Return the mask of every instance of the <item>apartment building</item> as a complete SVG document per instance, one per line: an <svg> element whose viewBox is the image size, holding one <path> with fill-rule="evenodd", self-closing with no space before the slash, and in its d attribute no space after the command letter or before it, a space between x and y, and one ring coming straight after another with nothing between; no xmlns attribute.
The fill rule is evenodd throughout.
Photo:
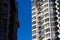
<svg viewBox="0 0 60 40"><path fill-rule="evenodd" d="M32 8L31 7L32 11L32 40L60 40L60 0L31 0Z"/></svg>
<svg viewBox="0 0 60 40"><path fill-rule="evenodd" d="M19 28L18 13L18 8L16 0L0 0L0 40L17 40L17 28Z"/></svg>

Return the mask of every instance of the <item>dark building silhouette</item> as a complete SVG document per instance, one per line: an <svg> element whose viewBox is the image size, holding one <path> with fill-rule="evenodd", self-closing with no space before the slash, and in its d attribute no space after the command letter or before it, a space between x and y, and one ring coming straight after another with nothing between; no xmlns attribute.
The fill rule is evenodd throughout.
<svg viewBox="0 0 60 40"><path fill-rule="evenodd" d="M18 9L16 0L0 0L0 40L17 40L17 28L19 28L18 15Z"/></svg>

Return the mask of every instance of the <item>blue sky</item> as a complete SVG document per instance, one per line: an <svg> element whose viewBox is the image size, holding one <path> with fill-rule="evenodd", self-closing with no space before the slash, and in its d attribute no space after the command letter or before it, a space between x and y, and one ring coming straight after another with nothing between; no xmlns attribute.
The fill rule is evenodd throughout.
<svg viewBox="0 0 60 40"><path fill-rule="evenodd" d="M32 40L32 39L31 35L32 36L31 32L32 34L31 29L31 0L17 0L18 2L18 15L20 24L20 28L18 30L18 40Z"/></svg>

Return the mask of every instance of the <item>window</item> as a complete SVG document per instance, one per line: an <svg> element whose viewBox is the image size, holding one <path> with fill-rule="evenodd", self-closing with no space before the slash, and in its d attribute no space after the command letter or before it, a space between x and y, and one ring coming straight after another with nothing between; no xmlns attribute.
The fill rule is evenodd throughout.
<svg viewBox="0 0 60 40"><path fill-rule="evenodd" d="M52 23L51 26L56 26L56 24L54 23Z"/></svg>
<svg viewBox="0 0 60 40"><path fill-rule="evenodd" d="M58 17L60 17L60 14L58 14Z"/></svg>
<svg viewBox="0 0 60 40"><path fill-rule="evenodd" d="M44 8L48 7L48 4L47 4L43 6L45 7Z"/></svg>
<svg viewBox="0 0 60 40"><path fill-rule="evenodd" d="M49 2L54 2L54 0L49 0Z"/></svg>
<svg viewBox="0 0 60 40"><path fill-rule="evenodd" d="M34 8L31 10L34 11L36 9Z"/></svg>
<svg viewBox="0 0 60 40"><path fill-rule="evenodd" d="M35 4L35 0L33 0L32 3L32 7L35 6L36 2Z"/></svg>
<svg viewBox="0 0 60 40"><path fill-rule="evenodd" d="M56 6L60 8L60 5L58 5Z"/></svg>
<svg viewBox="0 0 60 40"><path fill-rule="evenodd" d="M5 18L2 18L2 21L1 21L3 25L7 26L6 25L7 21Z"/></svg>
<svg viewBox="0 0 60 40"><path fill-rule="evenodd" d="M51 28L52 32L53 31L57 30L55 28Z"/></svg>
<svg viewBox="0 0 60 40"><path fill-rule="evenodd" d="M40 12L39 10L38 15L42 13Z"/></svg>
<svg viewBox="0 0 60 40"><path fill-rule="evenodd" d="M36 16L35 16L31 19L34 20L36 19Z"/></svg>
<svg viewBox="0 0 60 40"><path fill-rule="evenodd" d="M41 30L42 28L43 27L39 26L38 29Z"/></svg>
<svg viewBox="0 0 60 40"><path fill-rule="evenodd" d="M6 40L6 39L5 35L0 35L0 40Z"/></svg>
<svg viewBox="0 0 60 40"><path fill-rule="evenodd" d="M32 27L32 29L36 29L36 25Z"/></svg>
<svg viewBox="0 0 60 40"><path fill-rule="evenodd" d="M49 18L48 18L44 20L46 21L45 22L49 21Z"/></svg>
<svg viewBox="0 0 60 40"><path fill-rule="evenodd" d="M51 21L56 21L56 19L52 18L51 17Z"/></svg>
<svg viewBox="0 0 60 40"><path fill-rule="evenodd" d="M47 13L46 12L45 17L49 16L49 13Z"/></svg>
<svg viewBox="0 0 60 40"><path fill-rule="evenodd" d="M49 23L45 24L45 27L48 27L49 25Z"/></svg>
<svg viewBox="0 0 60 40"><path fill-rule="evenodd" d="M45 3L49 1L47 0L44 1Z"/></svg>
<svg viewBox="0 0 60 40"><path fill-rule="evenodd" d="M46 38L49 37L50 37L50 33L48 33L47 35L46 33Z"/></svg>
<svg viewBox="0 0 60 40"><path fill-rule="evenodd" d="M2 16L6 17L7 15L7 13L2 13Z"/></svg>
<svg viewBox="0 0 60 40"><path fill-rule="evenodd" d="M8 12L9 11L3 8L2 16L3 15L7 15Z"/></svg>
<svg viewBox="0 0 60 40"><path fill-rule="evenodd" d="M44 10L45 13L48 12L48 8Z"/></svg>
<svg viewBox="0 0 60 40"><path fill-rule="evenodd" d="M50 30L50 28L48 28L47 27L46 32L49 32Z"/></svg>
<svg viewBox="0 0 60 40"><path fill-rule="evenodd" d="M59 26L60 28L60 23Z"/></svg>
<svg viewBox="0 0 60 40"><path fill-rule="evenodd" d="M58 12L60 12L60 9L58 9Z"/></svg>
<svg viewBox="0 0 60 40"><path fill-rule="evenodd" d="M36 21L33 21L32 24L36 24Z"/></svg>
<svg viewBox="0 0 60 40"><path fill-rule="evenodd" d="M37 38L36 37L36 35L32 36L33 39Z"/></svg>
<svg viewBox="0 0 60 40"><path fill-rule="evenodd" d="M39 34L41 36L45 35L44 34L44 31L40 31Z"/></svg>
<svg viewBox="0 0 60 40"><path fill-rule="evenodd" d="M4 7L7 8L8 8L8 3L4 3Z"/></svg>
<svg viewBox="0 0 60 40"><path fill-rule="evenodd" d="M59 21L60 23L60 18Z"/></svg>
<svg viewBox="0 0 60 40"><path fill-rule="evenodd" d="M53 4L48 5L51 7L53 7Z"/></svg>
<svg viewBox="0 0 60 40"><path fill-rule="evenodd" d="M36 12L33 12L32 15L36 15Z"/></svg>
<svg viewBox="0 0 60 40"><path fill-rule="evenodd" d="M36 30L32 31L32 34L35 34L36 32Z"/></svg>

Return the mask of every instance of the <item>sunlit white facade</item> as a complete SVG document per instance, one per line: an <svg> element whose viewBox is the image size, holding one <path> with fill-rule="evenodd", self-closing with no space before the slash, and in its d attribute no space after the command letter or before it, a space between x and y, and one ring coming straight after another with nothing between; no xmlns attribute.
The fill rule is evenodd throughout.
<svg viewBox="0 0 60 40"><path fill-rule="evenodd" d="M31 0L32 6L31 10L32 8L32 40L60 40L60 0Z"/></svg>

